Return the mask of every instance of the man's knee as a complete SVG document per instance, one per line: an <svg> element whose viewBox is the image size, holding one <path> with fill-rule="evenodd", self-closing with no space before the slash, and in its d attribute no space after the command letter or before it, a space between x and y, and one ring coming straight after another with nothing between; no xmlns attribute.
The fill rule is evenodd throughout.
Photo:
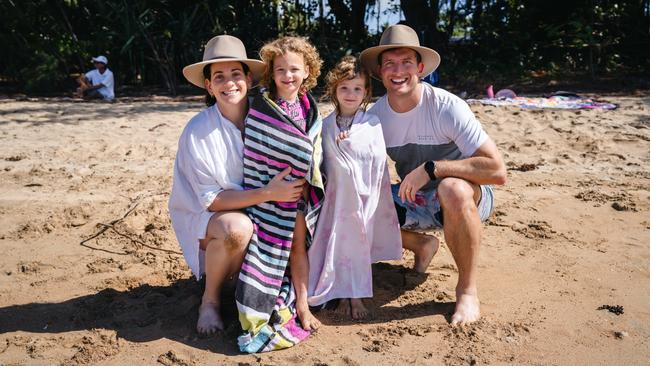
<svg viewBox="0 0 650 366"><path fill-rule="evenodd" d="M437 190L439 199L443 209L447 209L456 210L461 209L470 204L475 207L476 198L475 200L476 192L475 185L465 180L457 178L444 178L438 186Z"/></svg>

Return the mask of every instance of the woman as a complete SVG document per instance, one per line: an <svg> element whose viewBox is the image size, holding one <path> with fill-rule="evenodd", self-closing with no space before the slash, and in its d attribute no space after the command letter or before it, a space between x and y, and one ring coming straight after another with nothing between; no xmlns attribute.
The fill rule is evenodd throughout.
<svg viewBox="0 0 650 366"><path fill-rule="evenodd" d="M252 222L241 210L249 206L269 201L296 201L300 195L305 180L287 181L282 179L290 173L289 168L277 175L264 187L243 191L243 146L242 133L249 103L247 94L253 83L265 69L261 61L248 58L243 43L235 37L223 35L212 38L206 45L202 61L185 67L183 74L189 82L206 90L206 108L191 119L186 126L180 138L174 168L173 187L169 202L169 208L172 224L187 263L198 280L205 274L206 280L198 317L197 331L205 335L224 328L220 312L220 290L225 280L234 277L241 267L247 245L253 232Z"/></svg>

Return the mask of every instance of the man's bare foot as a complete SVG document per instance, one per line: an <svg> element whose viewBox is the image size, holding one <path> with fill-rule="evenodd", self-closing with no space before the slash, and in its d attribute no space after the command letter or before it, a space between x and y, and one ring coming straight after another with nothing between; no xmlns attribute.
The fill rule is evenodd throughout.
<svg viewBox="0 0 650 366"><path fill-rule="evenodd" d="M220 313L220 309L219 304L209 302L205 302L200 305L199 310L199 315L197 323L197 332L203 335L210 335L214 333L219 330L223 330L224 326L223 320L221 318Z"/></svg>
<svg viewBox="0 0 650 366"><path fill-rule="evenodd" d="M321 322L311 313L308 306L304 306L306 307L301 307L296 309L301 323L304 330L311 331L315 331L321 326Z"/></svg>
<svg viewBox="0 0 650 366"><path fill-rule="evenodd" d="M352 319L357 320L363 319L367 317L368 315L368 310L364 305L362 299L356 298L352 298L354 299L350 299L351 311L351 315Z"/></svg>
<svg viewBox="0 0 650 366"><path fill-rule="evenodd" d="M341 315L346 316L351 316L351 310L350 299L340 299L338 305L335 310L335 312Z"/></svg>
<svg viewBox="0 0 650 366"><path fill-rule="evenodd" d="M414 252L415 259L414 262L414 270L419 273L425 273L430 263L434 256L437 252L439 248L440 244L439 240L435 237L431 237L431 240L424 243L417 248Z"/></svg>
<svg viewBox="0 0 650 366"><path fill-rule="evenodd" d="M456 305L455 312L451 319L451 325L465 325L477 321L480 317L480 302L476 294L470 294L457 291L456 298Z"/></svg>

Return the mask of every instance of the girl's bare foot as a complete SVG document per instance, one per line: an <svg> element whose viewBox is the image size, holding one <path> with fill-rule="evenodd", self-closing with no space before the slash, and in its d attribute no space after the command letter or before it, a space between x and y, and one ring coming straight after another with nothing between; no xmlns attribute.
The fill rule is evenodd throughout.
<svg viewBox="0 0 650 366"><path fill-rule="evenodd" d="M354 299L350 299L351 311L351 315L352 319L356 320L365 319L368 315L368 310L364 305L362 299L356 298L357 299L353 298Z"/></svg>
<svg viewBox="0 0 650 366"><path fill-rule="evenodd" d="M223 330L224 324L219 312L220 308L218 303L205 302L200 305L199 310L199 315L197 323L197 332L203 335L210 335L214 333L219 330Z"/></svg>
<svg viewBox="0 0 650 366"><path fill-rule="evenodd" d="M338 306L336 307L335 312L341 315L347 316L351 316L351 311L350 300L348 299L340 299L339 302Z"/></svg>
<svg viewBox="0 0 650 366"><path fill-rule="evenodd" d="M309 331L315 331L321 326L321 322L311 313L308 306L297 308L298 316L302 325L303 329Z"/></svg>

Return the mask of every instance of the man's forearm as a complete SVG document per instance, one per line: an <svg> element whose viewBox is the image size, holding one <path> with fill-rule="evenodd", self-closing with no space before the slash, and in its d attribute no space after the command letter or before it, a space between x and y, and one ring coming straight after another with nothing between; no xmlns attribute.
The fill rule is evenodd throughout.
<svg viewBox="0 0 650 366"><path fill-rule="evenodd" d="M102 84L96 84L98 85L93 85L88 88L88 90L94 90L99 89L105 86Z"/></svg>
<svg viewBox="0 0 650 366"><path fill-rule="evenodd" d="M435 172L437 178L452 177L461 178L473 183L481 185L491 184L500 185L505 184L506 178L506 172L505 167L501 161L490 157L476 156L461 160L451 161L436 161Z"/></svg>

